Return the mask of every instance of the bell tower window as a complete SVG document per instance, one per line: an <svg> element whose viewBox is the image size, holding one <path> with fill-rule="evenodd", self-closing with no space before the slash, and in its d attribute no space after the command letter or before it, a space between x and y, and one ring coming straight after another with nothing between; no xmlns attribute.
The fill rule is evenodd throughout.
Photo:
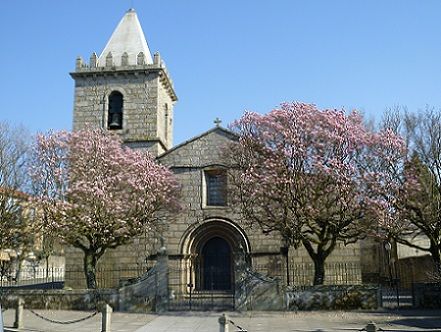
<svg viewBox="0 0 441 332"><path fill-rule="evenodd" d="M123 125L123 96L119 91L114 91L109 95L108 112L108 129L113 130L122 129Z"/></svg>

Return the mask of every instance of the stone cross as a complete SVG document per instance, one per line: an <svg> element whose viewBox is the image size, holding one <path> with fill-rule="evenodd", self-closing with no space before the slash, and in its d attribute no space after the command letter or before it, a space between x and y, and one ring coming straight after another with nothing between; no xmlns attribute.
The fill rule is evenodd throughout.
<svg viewBox="0 0 441 332"><path fill-rule="evenodd" d="M217 116L216 118L213 122L215 123L216 127L219 127L222 122Z"/></svg>

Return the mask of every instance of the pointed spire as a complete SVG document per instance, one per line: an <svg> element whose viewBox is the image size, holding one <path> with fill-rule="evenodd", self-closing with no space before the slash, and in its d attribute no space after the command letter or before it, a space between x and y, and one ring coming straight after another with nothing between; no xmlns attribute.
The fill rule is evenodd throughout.
<svg viewBox="0 0 441 332"><path fill-rule="evenodd" d="M109 53L112 53L115 66L121 66L124 52L128 54L128 65L137 65L137 57L140 52L143 52L145 59L145 63L149 64L153 63L152 57L149 49L141 26L136 13L134 9L129 9L119 23L98 59L98 66L103 67L106 63L106 58Z"/></svg>

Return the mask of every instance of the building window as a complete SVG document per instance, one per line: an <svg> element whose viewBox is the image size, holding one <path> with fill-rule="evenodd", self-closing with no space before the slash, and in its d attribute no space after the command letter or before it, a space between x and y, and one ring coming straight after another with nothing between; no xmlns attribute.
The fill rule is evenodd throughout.
<svg viewBox="0 0 441 332"><path fill-rule="evenodd" d="M218 170L206 170L204 173L205 180L206 202L207 206L227 206L227 178L226 171L217 169Z"/></svg>
<svg viewBox="0 0 441 332"><path fill-rule="evenodd" d="M108 129L111 130L122 129L123 125L123 96L120 92L116 91L114 91L110 94L109 98L108 119Z"/></svg>

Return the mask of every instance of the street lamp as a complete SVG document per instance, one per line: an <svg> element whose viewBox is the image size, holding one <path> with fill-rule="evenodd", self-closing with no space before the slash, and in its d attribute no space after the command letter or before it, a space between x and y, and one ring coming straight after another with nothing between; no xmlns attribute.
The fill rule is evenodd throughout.
<svg viewBox="0 0 441 332"><path fill-rule="evenodd" d="M282 247L280 249L281 254L285 257L286 270L287 286L291 285L290 284L290 279L289 262L289 246L286 242L285 245Z"/></svg>
<svg viewBox="0 0 441 332"><path fill-rule="evenodd" d="M1 305L1 302L0 304L0 332L3 332L4 330L3 317L3 313Z"/></svg>
<svg viewBox="0 0 441 332"><path fill-rule="evenodd" d="M392 250L392 246L390 242L386 241L384 244L384 247L387 253L388 266L389 272L389 277L391 288L394 284L395 285L397 304L398 308L400 306L399 299L399 289L397 273L395 262L395 258L392 258L392 253L391 255ZM392 266L393 264L395 268L394 270L395 278L393 278L392 271L393 267Z"/></svg>

